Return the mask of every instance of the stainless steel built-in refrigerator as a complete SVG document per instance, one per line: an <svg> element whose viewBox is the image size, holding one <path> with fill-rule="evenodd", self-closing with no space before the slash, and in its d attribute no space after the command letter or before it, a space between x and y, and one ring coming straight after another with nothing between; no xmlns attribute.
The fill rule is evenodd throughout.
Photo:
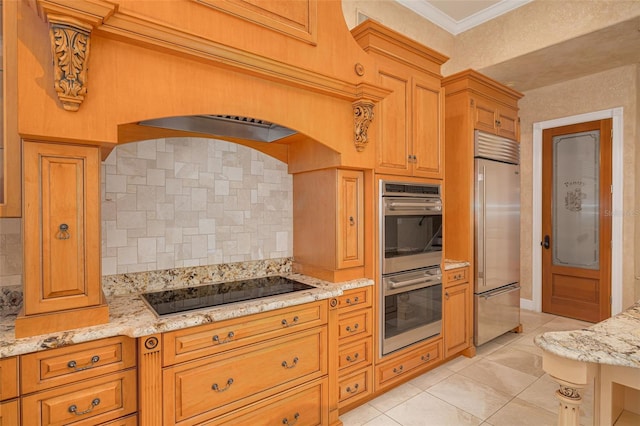
<svg viewBox="0 0 640 426"><path fill-rule="evenodd" d="M519 162L519 144L515 141L482 132L476 130L475 137L475 267L474 293L475 307L474 330L474 344L478 346L520 326L520 266L519 262L520 250L520 187Z"/></svg>

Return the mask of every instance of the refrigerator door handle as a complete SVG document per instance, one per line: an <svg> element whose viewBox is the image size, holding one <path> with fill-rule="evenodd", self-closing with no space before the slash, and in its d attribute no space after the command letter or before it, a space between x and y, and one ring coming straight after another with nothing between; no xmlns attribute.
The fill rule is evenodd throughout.
<svg viewBox="0 0 640 426"><path fill-rule="evenodd" d="M478 286L485 286L484 275L486 264L486 190L486 166L482 165L480 174L478 175L479 195L479 209L480 213L479 218L479 224L482 234L480 237L482 243L481 254L481 258L478 262Z"/></svg>
<svg viewBox="0 0 640 426"><path fill-rule="evenodd" d="M489 294L484 294L480 296L484 298L484 299L488 299L519 289L519 285L515 284L514 284L500 291L492 292L487 293Z"/></svg>

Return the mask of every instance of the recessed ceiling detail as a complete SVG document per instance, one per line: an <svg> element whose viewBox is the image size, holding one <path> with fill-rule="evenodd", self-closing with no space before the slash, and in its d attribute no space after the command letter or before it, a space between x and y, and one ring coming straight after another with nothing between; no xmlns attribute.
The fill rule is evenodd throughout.
<svg viewBox="0 0 640 426"><path fill-rule="evenodd" d="M533 0L477 0L473 1L467 0L454 1L434 0L396 0L397 2L449 32L456 35L526 4Z"/></svg>

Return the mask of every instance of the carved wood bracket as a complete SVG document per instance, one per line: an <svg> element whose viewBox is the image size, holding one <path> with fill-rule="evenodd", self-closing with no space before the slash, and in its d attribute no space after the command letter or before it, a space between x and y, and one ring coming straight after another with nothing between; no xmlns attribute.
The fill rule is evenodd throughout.
<svg viewBox="0 0 640 426"><path fill-rule="evenodd" d="M51 47L53 56L54 78L54 87L64 109L68 111L77 111L82 103L87 92L87 79L88 61L90 50L90 44L91 26L75 19L67 17L49 15Z"/></svg>
<svg viewBox="0 0 640 426"><path fill-rule="evenodd" d="M354 119L354 127L355 137L354 141L356 149L359 152L363 151L368 142L368 136L367 134L368 128L374 116L374 103L366 100L360 100L353 103Z"/></svg>

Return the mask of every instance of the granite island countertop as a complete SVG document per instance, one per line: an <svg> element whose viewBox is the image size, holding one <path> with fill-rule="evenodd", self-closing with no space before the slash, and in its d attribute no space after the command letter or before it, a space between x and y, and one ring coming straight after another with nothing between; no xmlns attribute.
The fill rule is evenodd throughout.
<svg viewBox="0 0 640 426"><path fill-rule="evenodd" d="M310 285L315 288L306 290L210 308L158 317L143 300L140 294L117 295L107 296L110 319L108 323L89 327L18 339L15 338L15 321L20 307L7 307L0 309L0 358L12 356L120 335L128 336L133 338L185 328L302 304L339 296L346 290L373 285L373 280L363 278L339 283L331 283L307 276L293 273L280 274L281 275Z"/></svg>
<svg viewBox="0 0 640 426"><path fill-rule="evenodd" d="M640 300L628 309L610 318L589 327L580 330L547 332L535 337L534 343L542 349L558 356L578 361L628 367L640 368Z"/></svg>

